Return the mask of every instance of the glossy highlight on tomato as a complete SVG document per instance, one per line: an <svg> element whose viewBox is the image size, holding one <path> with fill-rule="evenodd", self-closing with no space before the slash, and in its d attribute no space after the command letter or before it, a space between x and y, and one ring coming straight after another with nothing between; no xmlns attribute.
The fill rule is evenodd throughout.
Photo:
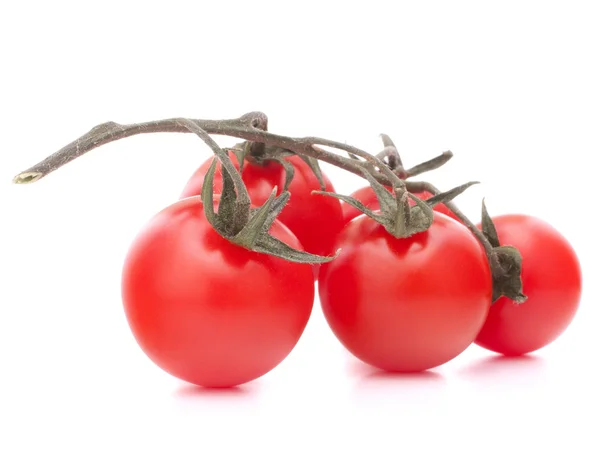
<svg viewBox="0 0 600 452"><path fill-rule="evenodd" d="M492 217L501 245L513 245L520 251L522 258L522 274L523 292L528 298L523 304L517 304L505 297L501 297L492 305L486 321L476 340L477 344L492 351L507 355L521 355L535 351L551 343L563 333L572 321L579 307L582 288L582 280L580 264L575 252L564 236L546 222L531 216L514 214Z"/></svg>
<svg viewBox="0 0 600 452"><path fill-rule="evenodd" d="M464 226L442 214L434 211L434 222L428 230L406 238L395 239L380 225L364 215L347 224L340 234L336 246L342 249L341 254L333 261L323 265L319 277L319 293L324 314L334 334L349 351L364 362L385 370L404 372L422 371L441 365L457 356L471 344L483 325L491 303L492 283L489 266L483 248Z"/></svg>
<svg viewBox="0 0 600 452"><path fill-rule="evenodd" d="M373 189L369 186L365 186L353 192L350 196L356 199L371 210L380 210L379 202ZM347 223L361 214L359 210L347 203L342 203L342 210L343 224ZM433 210L444 214L460 222L459 218L443 204L437 204ZM427 192L414 193L419 199L426 200L433 196ZM414 206L415 202L410 198L409 203ZM391 187L385 187L390 191L391 191Z"/></svg>
<svg viewBox="0 0 600 452"><path fill-rule="evenodd" d="M340 201L334 198L322 195L312 194L312 190L321 190L318 180L311 169L300 157L293 156L286 158L293 166L295 170L295 175L289 187L290 199L278 218L284 224L289 228L300 241L305 251L314 254L326 256L330 255L334 252L333 245L336 236L343 226ZM277 186L279 195L285 183L285 171L279 163L270 161L262 165L245 162L242 173L242 178L246 186L253 204L262 206L268 198L275 186ZM212 158L204 162L190 178L181 194L181 198L200 194L206 173L212 163ZM215 176L215 192L220 193L222 189L222 170L219 162ZM335 192L333 185L327 176L323 173L323 178L325 185L325 191ZM230 153L231 160L239 171L239 164L234 154Z"/></svg>
<svg viewBox="0 0 600 452"><path fill-rule="evenodd" d="M150 359L169 374L194 384L211 387L228 387L242 384L262 376L278 365L294 348L305 328L313 308L314 286L312 270L309 265L294 263L275 257L247 250L231 243L215 232L204 215L202 202L199 197L191 197L171 205L153 217L132 243L124 264L122 282L123 302L128 323L137 342ZM300 243L287 227L276 221L270 230L271 234L294 248L301 249Z"/></svg>

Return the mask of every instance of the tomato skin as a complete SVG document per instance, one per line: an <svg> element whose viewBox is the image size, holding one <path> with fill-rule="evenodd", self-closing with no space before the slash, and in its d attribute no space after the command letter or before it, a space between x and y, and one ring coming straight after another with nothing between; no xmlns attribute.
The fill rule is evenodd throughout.
<svg viewBox="0 0 600 452"><path fill-rule="evenodd" d="M141 348L154 363L170 374L193 384L210 387L226 387L238 385L260 377L278 365L293 349L304 330L313 307L314 289L312 270L309 265L293 263L275 257L246 250L225 240L214 231L206 219L200 197L191 197L171 205L152 218L133 243L125 260L122 279L122 294L125 313L133 334ZM286 227L276 221L271 229L272 235L300 250L300 243Z"/></svg>
<svg viewBox="0 0 600 452"><path fill-rule="evenodd" d="M476 340L476 344L492 351L507 355L517 356L535 351L551 343L563 333L572 321L578 309L582 288L582 280L580 264L574 250L565 238L549 224L535 217L514 214L492 217L501 244L515 246L520 252L523 258L522 269L523 292L528 298L523 304L517 304L505 297L498 299L491 307L486 321Z"/></svg>
<svg viewBox="0 0 600 452"><path fill-rule="evenodd" d="M323 265L319 277L319 293L324 314L331 329L343 345L359 359L383 370L405 372L421 371L438 366L457 356L472 343L484 322L491 302L492 290L490 269L483 248L466 228L444 215L434 211L434 222L428 230L405 239L397 239L388 234L383 227L364 215L347 224L340 234L337 244L342 250L340 255L331 262Z"/></svg>
<svg viewBox="0 0 600 452"><path fill-rule="evenodd" d="M329 255L333 253L333 244L337 235L343 226L341 205L337 199L327 196L311 194L313 190L321 190L318 180L307 164L298 155L286 158L295 168L295 176L289 187L290 199L278 218L281 222L287 226L300 241L305 251L320 255ZM263 204L268 198L276 185L280 194L285 182L285 172L282 166L275 162L268 162L263 166L256 165L245 161L242 176L249 193L252 203L258 206ZM212 157L202 164L190 178L179 198L183 198L200 194L205 175L212 161ZM215 176L215 192L220 193L222 189L222 166L218 164ZM328 177L323 173L323 178L327 191L334 192L334 188ZM234 153L229 154L235 166L239 169L239 165Z"/></svg>
<svg viewBox="0 0 600 452"><path fill-rule="evenodd" d="M369 186L365 186L353 192L350 196L360 201L364 205L372 210L379 210L380 206L376 195L373 189ZM346 203L342 203L342 209L343 223L346 224L361 214L359 210ZM443 204L438 204L434 207L434 211L442 213L460 222L460 220ZM433 196L427 192L414 193L419 199L426 200ZM413 200L409 200L411 206L415 204ZM390 191L391 191L391 187L385 187Z"/></svg>

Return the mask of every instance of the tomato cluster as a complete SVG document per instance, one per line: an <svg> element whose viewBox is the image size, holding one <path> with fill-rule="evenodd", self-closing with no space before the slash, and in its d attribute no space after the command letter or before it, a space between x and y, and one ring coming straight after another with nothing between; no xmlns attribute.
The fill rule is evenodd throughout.
<svg viewBox="0 0 600 452"><path fill-rule="evenodd" d="M379 222L334 198L313 193L324 185L327 192L335 191L325 174L320 182L308 165L296 155L285 159L295 168L294 177L288 189L292 197L268 231L276 238L293 248L327 256L340 249L338 257L320 266L293 262L237 246L215 232L207 220L200 194L213 158L200 167L185 186L180 200L157 214L135 239L125 261L123 275L123 300L127 319L142 350L161 368L180 379L202 386L219 387L238 385L260 377L278 365L294 349L311 315L317 277L319 297L326 320L337 338L356 358L387 371L414 372L439 366L458 356L472 343L509 356L532 352L552 342L567 328L577 310L581 292L581 274L577 256L563 235L539 219L523 215L508 215L492 218L501 245L512 245L522 253L522 288L528 299L522 304L505 297L493 300L493 278L485 248L444 204L435 205L432 224L427 230L402 238L393 237ZM278 162L245 162L241 175L254 206L263 205L274 190L285 185L286 172ZM374 189L365 187L351 195L373 210L380 209ZM223 170L218 166L212 190L219 194L223 186ZM424 201L431 196L425 192L416 195Z"/></svg>

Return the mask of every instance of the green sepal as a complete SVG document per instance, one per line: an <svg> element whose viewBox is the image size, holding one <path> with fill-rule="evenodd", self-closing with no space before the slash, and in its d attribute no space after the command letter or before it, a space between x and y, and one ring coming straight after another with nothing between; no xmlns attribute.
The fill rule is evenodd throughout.
<svg viewBox="0 0 600 452"><path fill-rule="evenodd" d="M397 149L393 141L389 135L383 133L379 135L381 136L380 137L384 146L384 149L389 147L394 149L397 150Z"/></svg>
<svg viewBox="0 0 600 452"><path fill-rule="evenodd" d="M495 303L502 296L512 299L514 303L521 304L527 300L527 296L523 293L522 274L522 257L518 249L513 246L507 245L501 245L496 228L489 214L484 200L482 200L482 232L493 248L488 254L488 258L492 274L493 288L492 303Z"/></svg>
<svg viewBox="0 0 600 452"><path fill-rule="evenodd" d="M240 174L233 165L228 155L214 143L210 142L212 148L218 158L213 159L205 177L201 193L204 213L208 221L218 234L234 244L253 251L278 257L293 262L311 264L319 264L329 262L337 256L321 256L294 249L269 234L270 229L277 217L285 206L290 197L290 192L284 191L280 196L276 196L277 187L275 187L267 201L260 207L252 208L249 202L249 198ZM219 160L222 164L223 178L223 188L216 213L214 207L214 177ZM241 189L246 196L239 197L237 192ZM227 169L235 171L234 176Z"/></svg>
<svg viewBox="0 0 600 452"><path fill-rule="evenodd" d="M522 257L518 249L512 246L498 246L493 249L489 258L493 282L493 290L492 303L496 302L500 297L505 296L513 300L515 303L520 304L526 301L527 297L523 292L522 280L521 276L522 272Z"/></svg>
<svg viewBox="0 0 600 452"><path fill-rule="evenodd" d="M238 162L240 175L243 171L244 167L247 156L249 154L248 143L250 143L246 141L244 142L238 143L233 146L234 147L227 149L234 153Z"/></svg>
<svg viewBox="0 0 600 452"><path fill-rule="evenodd" d="M204 211L208 221L219 234L225 237L230 236L240 229L240 224L244 225L249 221L250 211L250 204L242 201L237 195L233 179L223 164L221 168L223 180L223 185L218 206L218 213L214 213L214 177L219 159L215 157L206 173L202 189L201 196L204 206ZM230 159L226 154L224 158Z"/></svg>
<svg viewBox="0 0 600 452"><path fill-rule="evenodd" d="M229 207L235 204L236 193L234 184L229 172L222 169L222 176L223 186L217 214L224 228L232 228L235 223L234 219L235 213L235 209ZM211 183L206 185L213 186L212 178ZM214 177L214 169L211 178Z"/></svg>
<svg viewBox="0 0 600 452"><path fill-rule="evenodd" d="M322 172L318 160L314 158L302 155L298 155L309 167L314 174L318 181L320 185L321 190L326 190L325 182L324 181Z"/></svg>
<svg viewBox="0 0 600 452"><path fill-rule="evenodd" d="M409 227L408 232L410 235L427 230L432 224L434 220L434 216L432 208L427 203L408 191L407 194L416 204L410 208L411 216L408 226Z"/></svg>
<svg viewBox="0 0 600 452"><path fill-rule="evenodd" d="M241 173L236 169L227 152L223 149L212 139L208 133L192 120L183 118L176 120L179 125L183 126L203 140L211 149L220 162L222 167L222 172L228 172L233 181L235 196L235 201L231 207L234 211L233 218L233 230L241 230L240 225L245 225L249 218L251 202L248 192L241 177ZM203 186L202 194L205 194L206 185L210 186L211 191L214 190L214 177L215 169L213 169L210 178L210 183L206 184L206 177ZM203 201L209 197L211 201L209 208L213 208L212 202L213 198L211 192L208 197L202 197ZM222 227L217 230L221 233ZM216 169L216 162L213 162Z"/></svg>
<svg viewBox="0 0 600 452"><path fill-rule="evenodd" d="M277 187L274 187L268 199L261 207L253 209L250 215L250 219L248 223L233 239L235 243L249 249L253 249L254 245L260 236L268 233L272 225L289 199L291 194L287 191L276 197Z"/></svg>
<svg viewBox="0 0 600 452"><path fill-rule="evenodd" d="M472 181L453 188L445 192L433 196L425 201L431 208L437 205L437 204L449 202L465 191L470 187L480 183L476 181Z"/></svg>
<svg viewBox="0 0 600 452"><path fill-rule="evenodd" d="M321 264L329 262L336 258L339 254L341 250L337 250L333 256L320 256L304 252L293 248L281 241L270 235L265 234L259 237L255 243L253 249L255 251L279 257L285 256L285 260L293 262L309 264Z"/></svg>
<svg viewBox="0 0 600 452"><path fill-rule="evenodd" d="M295 170L293 165L288 161L281 157L275 157L268 160L273 161L279 164L284 168L285 174L285 179L284 186L282 191L284 192L288 190L291 183L295 174Z"/></svg>
<svg viewBox="0 0 600 452"><path fill-rule="evenodd" d="M345 202L376 221L381 223L382 218L383 216L370 209L356 199L349 196L336 193L332 192L320 191L314 190L316 191L312 191L312 194L323 195L335 198Z"/></svg>
<svg viewBox="0 0 600 452"><path fill-rule="evenodd" d="M218 232L223 231L223 226L220 217L214 211L214 202L213 189L214 177L218 161L218 160L215 156L212 161L210 166L205 176L203 186L202 185L201 197L203 204L203 210L209 224Z"/></svg>
<svg viewBox="0 0 600 452"><path fill-rule="evenodd" d="M386 134L382 133L380 137L385 148L378 155L378 157L385 161L389 168L393 171L399 170L403 173L403 165L401 157L399 152L396 146L390 136Z"/></svg>
<svg viewBox="0 0 600 452"><path fill-rule="evenodd" d="M258 252L275 256L293 262L311 264L320 264L329 262L337 256L321 256L294 249L269 234L270 229L275 220L287 203L291 194L287 191L276 197L277 187L275 187L267 201L260 207L252 210L249 221L242 230L232 237L227 237L230 241L245 248Z"/></svg>
<svg viewBox="0 0 600 452"><path fill-rule="evenodd" d="M276 196L277 188L275 186L266 202L260 208L256 209L250 214L250 218L248 222L241 231L238 232L233 238L235 243L245 248L252 249L258 237L265 232L265 225L269 216L270 210Z"/></svg>
<svg viewBox="0 0 600 452"><path fill-rule="evenodd" d="M396 196L392 198L395 202L395 209L391 209L390 212L395 212L395 217L392 223L394 228L393 235L396 237L408 237L409 233L411 218L411 207L408 201L408 192L403 188L395 189Z"/></svg>
<svg viewBox="0 0 600 452"><path fill-rule="evenodd" d="M379 203L381 212L390 213L395 209L397 204L394 196L385 186L375 179L371 172L361 167L361 171L375 193Z"/></svg>
<svg viewBox="0 0 600 452"><path fill-rule="evenodd" d="M416 176L433 170L438 168L442 166L446 163L453 157L453 153L450 151L446 151L441 154L429 160L416 165L409 169L404 171L406 178L411 178Z"/></svg>
<svg viewBox="0 0 600 452"><path fill-rule="evenodd" d="M499 247L500 243L498 235L494 224L487 210L486 203L485 205L485 198L482 202L482 232L487 239L493 247Z"/></svg>

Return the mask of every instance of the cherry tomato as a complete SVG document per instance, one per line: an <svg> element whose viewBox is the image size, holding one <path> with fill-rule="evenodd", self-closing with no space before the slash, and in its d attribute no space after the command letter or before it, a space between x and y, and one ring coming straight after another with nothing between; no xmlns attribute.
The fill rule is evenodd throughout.
<svg viewBox="0 0 600 452"><path fill-rule="evenodd" d="M528 298L523 304L517 304L505 297L498 299L491 307L486 321L476 340L477 344L487 349L506 355L522 355L539 349L549 344L562 334L570 324L575 315L579 305L582 287L582 279L579 261L572 247L560 233L547 223L535 217L514 214L499 216L493 218L501 245L514 245L522 254L522 274L523 292Z"/></svg>
<svg viewBox="0 0 600 452"><path fill-rule="evenodd" d="M360 201L364 205L372 210L379 210L379 203L376 194L370 186L365 186L353 192L350 196ZM342 203L342 211L344 225L362 213L359 210L346 203ZM434 208L434 210L444 214L460 222L460 220L443 204L437 204ZM414 194L419 198L425 200L433 196L427 192L422 192ZM411 206L415 204L413 200L409 200ZM385 187L390 191L391 191L391 187Z"/></svg>
<svg viewBox="0 0 600 452"><path fill-rule="evenodd" d="M293 263L276 257L249 251L227 241L214 231L207 220L199 197L191 197L173 204L156 215L139 234L131 246L124 265L122 284L123 302L127 319L135 338L148 357L161 368L172 375L193 384L211 387L227 387L241 384L257 378L274 368L291 352L304 330L313 307L314 287L312 271L309 265ZM271 228L271 234L291 246L301 250L299 241L285 226L276 221Z"/></svg>
<svg viewBox="0 0 600 452"><path fill-rule="evenodd" d="M434 211L434 222L428 230L407 238L395 239L379 224L364 215L347 224L340 234L336 245L343 250L336 259L322 266L318 286L323 311L330 327L342 344L353 354L364 362L388 371L421 371L438 366L457 356L471 344L484 323L491 302L492 290L490 270L483 248L465 227L444 215Z"/></svg>
<svg viewBox="0 0 600 452"><path fill-rule="evenodd" d="M334 251L333 244L336 236L343 226L340 201L332 197L311 194L313 190L320 190L319 182L310 168L300 157L293 156L286 159L294 166L295 175L289 187L291 198L277 219L289 228L300 241L306 252L321 255L330 255ZM275 185L281 191L285 182L285 172L282 166L276 162L267 162L263 167L245 161L242 176L254 205L262 205L268 198ZM200 194L205 175L212 162L212 158L205 162L192 176L186 185L182 193L181 198ZM220 193L222 186L222 177L221 166L219 163L215 177L215 192ZM326 187L326 191L333 192L335 188L324 173L323 177ZM231 158L235 166L239 169L238 159L230 152Z"/></svg>

